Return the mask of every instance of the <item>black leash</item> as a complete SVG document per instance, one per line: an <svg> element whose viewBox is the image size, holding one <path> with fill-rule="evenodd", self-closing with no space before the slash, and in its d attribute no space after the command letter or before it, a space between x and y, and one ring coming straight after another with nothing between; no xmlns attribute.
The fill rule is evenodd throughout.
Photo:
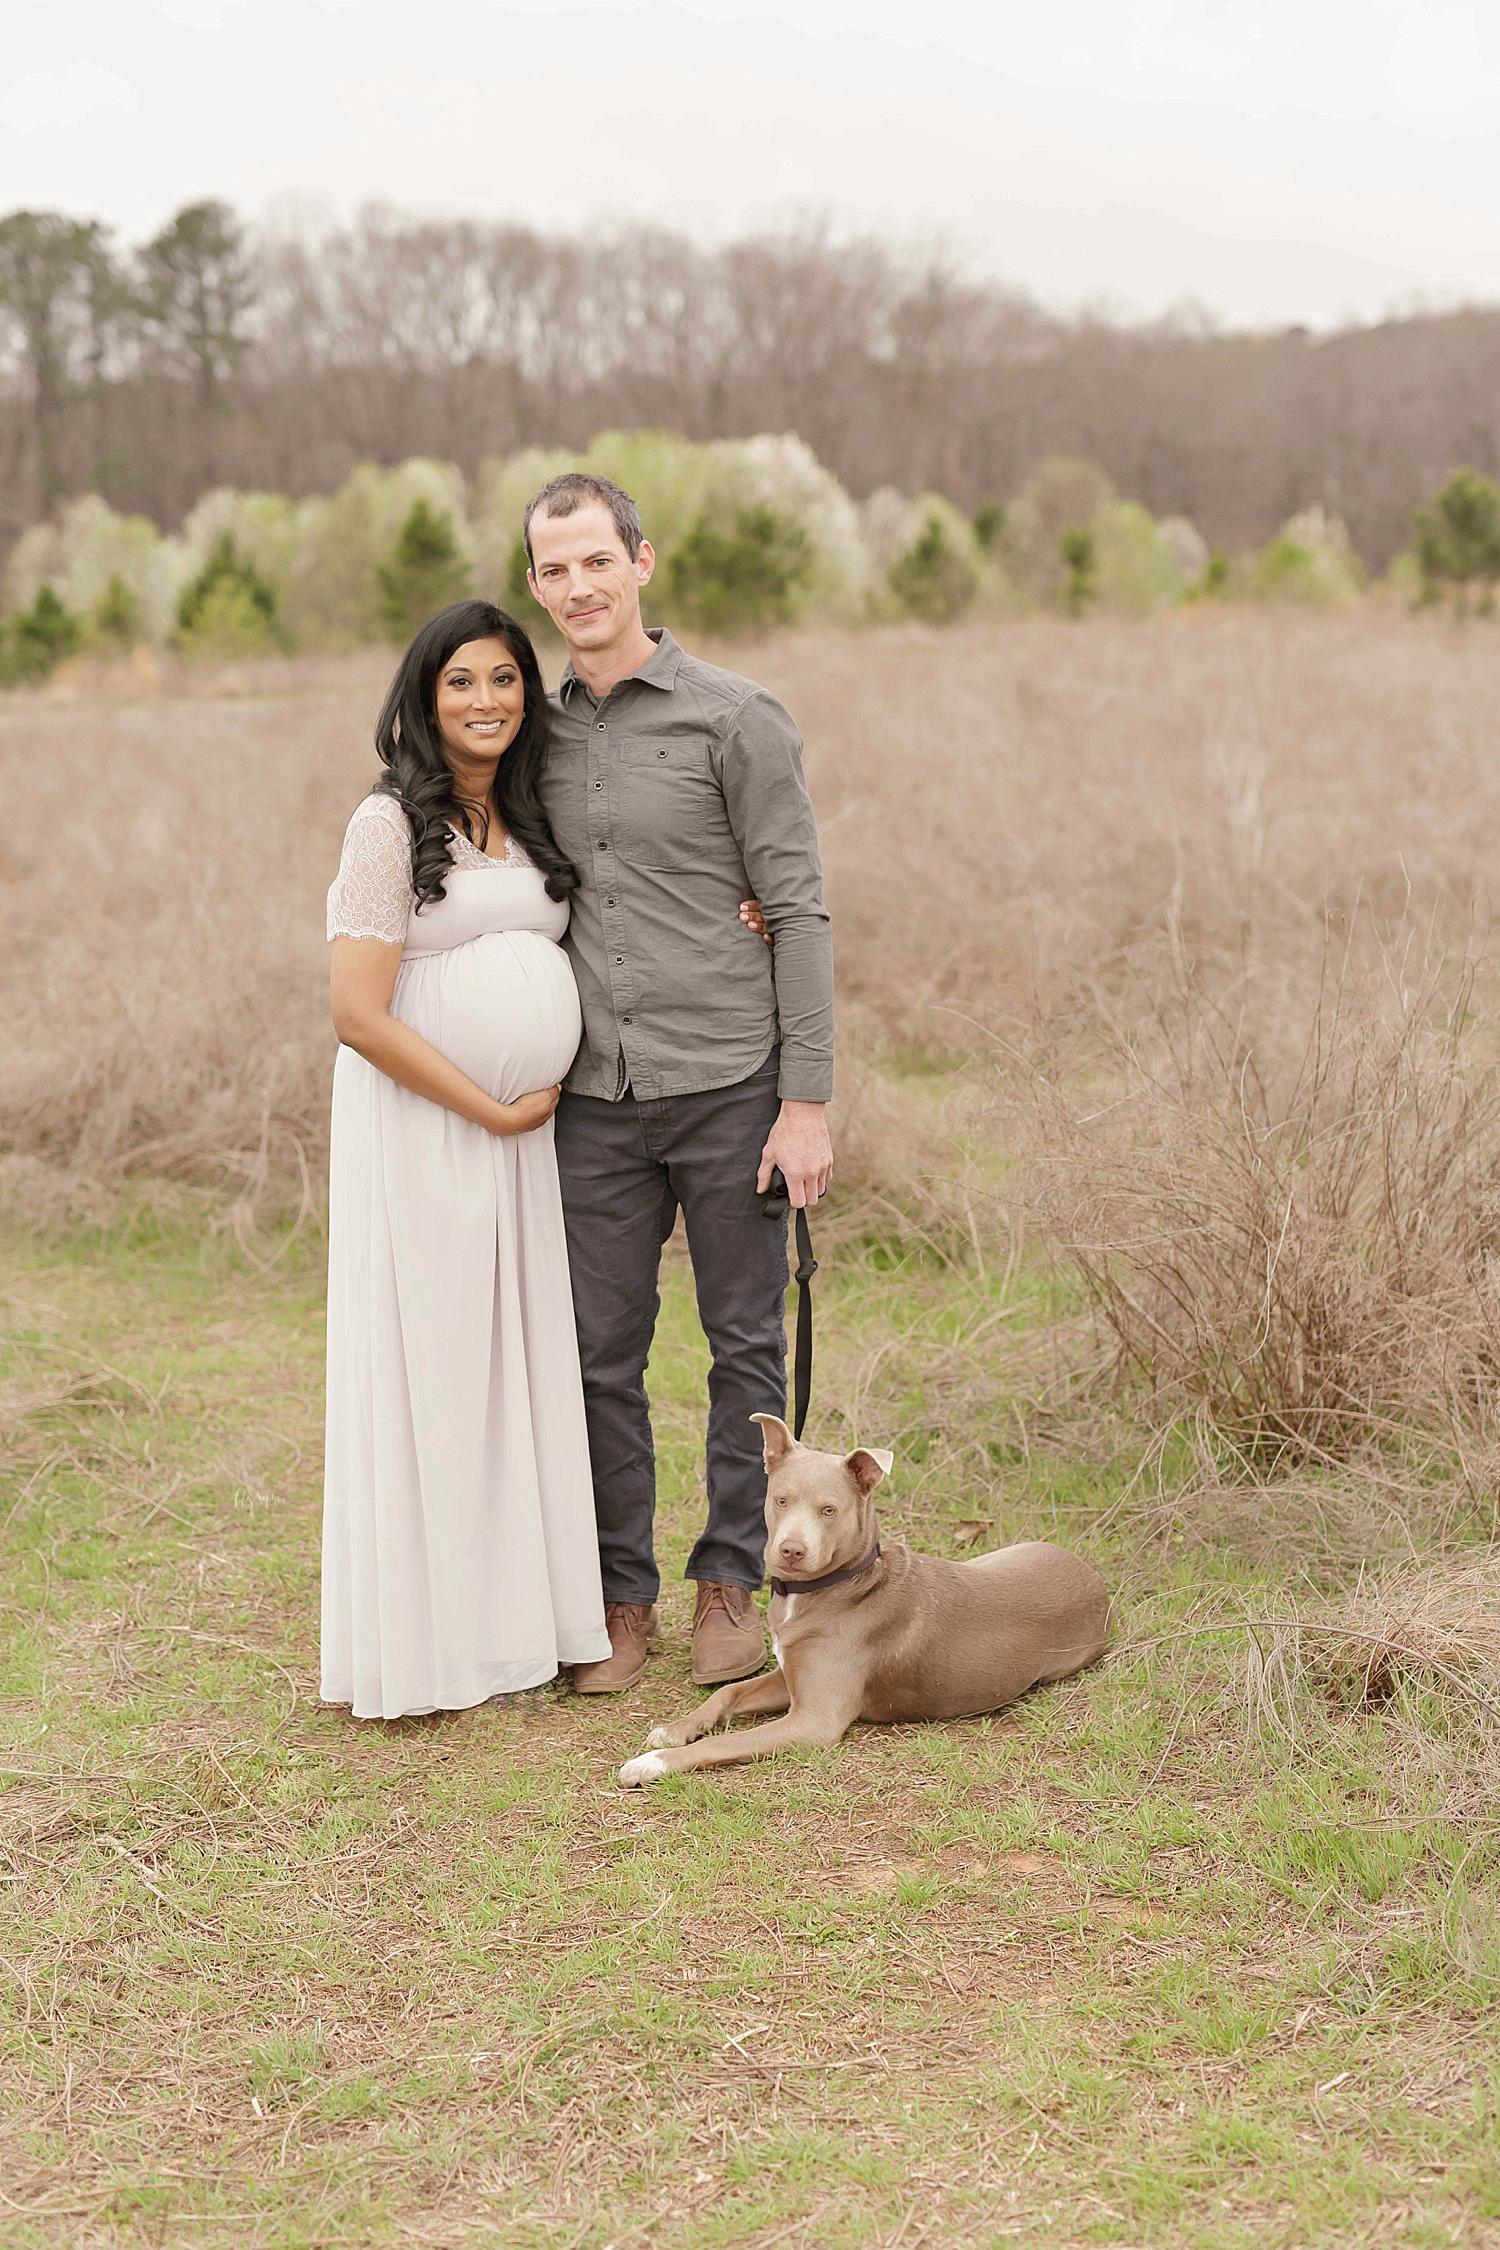
<svg viewBox="0 0 1500 2250"><path fill-rule="evenodd" d="M811 1281L819 1266L814 1256L805 1207L798 1207L794 1214L798 1262L794 1275L799 1291L793 1362L794 1439L800 1440L809 1407L813 1362L813 1315ZM771 1184L763 1205L768 1216L783 1219L790 1207L789 1195L780 1167L773 1170Z"/></svg>
<svg viewBox="0 0 1500 2250"><path fill-rule="evenodd" d="M811 1281L818 1267L812 1248L810 1233L805 1208L798 1208L795 1213L795 1230L798 1260L795 1276L799 1291L794 1354L794 1439L800 1440L809 1407L813 1360L813 1313Z"/></svg>

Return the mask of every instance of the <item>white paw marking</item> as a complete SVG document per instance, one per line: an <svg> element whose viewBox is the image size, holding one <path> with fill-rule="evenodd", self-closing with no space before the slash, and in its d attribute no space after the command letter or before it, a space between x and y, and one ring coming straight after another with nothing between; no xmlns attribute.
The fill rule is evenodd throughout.
<svg viewBox="0 0 1500 2250"><path fill-rule="evenodd" d="M656 1750L652 1750L622 1765L618 1778L621 1786L631 1788L642 1786L664 1776L669 1770L664 1760Z"/></svg>
<svg viewBox="0 0 1500 2250"><path fill-rule="evenodd" d="M658 1749L668 1745L668 1735L665 1726L658 1726L651 1731L648 1736L648 1749Z"/></svg>

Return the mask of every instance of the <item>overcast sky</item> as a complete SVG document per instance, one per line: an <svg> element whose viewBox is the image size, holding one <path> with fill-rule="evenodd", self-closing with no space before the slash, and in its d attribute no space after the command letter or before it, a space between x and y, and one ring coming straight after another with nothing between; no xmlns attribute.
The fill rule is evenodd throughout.
<svg viewBox="0 0 1500 2250"><path fill-rule="evenodd" d="M947 234L972 262L1064 307L1088 301L1145 314L1191 299L1232 322L1325 324L1423 303L1500 298L1500 0L1066 0L1066 4L895 5L893 0L425 0L6 0L0 72L0 210L25 204L101 216L139 240L186 201L219 194L255 216L346 215L372 197L420 211L504 216L572 229L654 218L710 239L812 210L909 241Z"/></svg>

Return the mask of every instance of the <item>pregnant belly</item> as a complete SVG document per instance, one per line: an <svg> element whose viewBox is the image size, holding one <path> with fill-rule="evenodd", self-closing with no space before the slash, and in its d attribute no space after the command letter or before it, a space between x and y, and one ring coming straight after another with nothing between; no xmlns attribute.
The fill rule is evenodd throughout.
<svg viewBox="0 0 1500 2250"><path fill-rule="evenodd" d="M534 932L491 933L448 951L402 963L392 1010L495 1100L505 1101L559 1082L571 1063L582 1032L579 1005L572 969L561 947Z"/></svg>

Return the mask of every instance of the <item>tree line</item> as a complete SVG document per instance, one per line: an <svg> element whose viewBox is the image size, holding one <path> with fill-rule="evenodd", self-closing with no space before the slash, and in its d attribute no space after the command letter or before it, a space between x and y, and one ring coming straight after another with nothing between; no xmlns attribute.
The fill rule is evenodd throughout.
<svg viewBox="0 0 1500 2250"><path fill-rule="evenodd" d="M1045 457L1088 457L1156 517L1187 517L1224 548L1261 545L1296 512L1318 505L1342 518L1367 569L1381 570L1408 538L1413 508L1458 466L1500 475L1500 306L1422 313L1333 332L1232 333L1192 317L1136 324L1088 313L1064 317L936 252L919 256L812 227L705 248L663 229L629 227L604 244L497 222L413 219L379 208L316 235L257 234L225 203L195 202L143 245L122 245L101 222L21 209L0 220L0 545L82 492L171 528L216 484L298 495L334 491L357 464L437 455L472 477L482 461L536 446L582 450L599 429L657 427L697 440L795 431L858 500L883 487L943 493L968 516L1012 498Z"/></svg>

